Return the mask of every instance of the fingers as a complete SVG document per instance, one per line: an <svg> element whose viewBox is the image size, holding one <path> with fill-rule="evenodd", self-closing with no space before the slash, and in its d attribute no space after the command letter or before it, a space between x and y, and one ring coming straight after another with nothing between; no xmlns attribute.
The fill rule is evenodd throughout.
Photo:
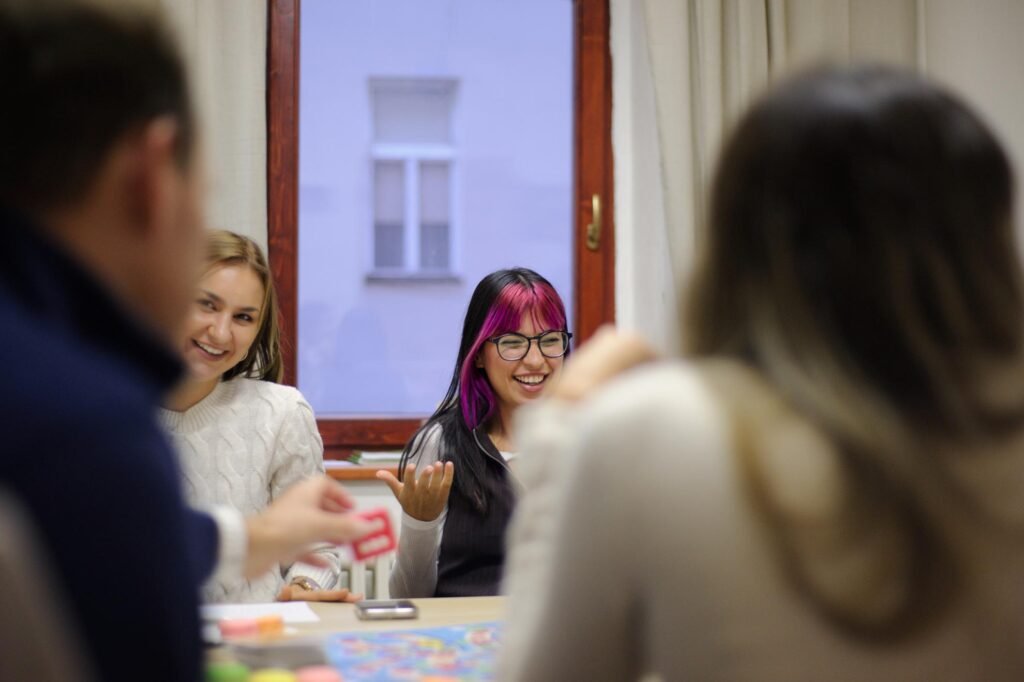
<svg viewBox="0 0 1024 682"><path fill-rule="evenodd" d="M342 507L327 499L322 506L325 511L333 513L344 513L351 510L347 508Z"/></svg>
<svg viewBox="0 0 1024 682"><path fill-rule="evenodd" d="M443 498L446 502L452 486L454 478L454 463L452 462L445 463L443 476L441 482L440 491Z"/></svg>
<svg viewBox="0 0 1024 682"><path fill-rule="evenodd" d="M303 505L314 504L329 511L350 510L355 507L355 501L343 486L324 474L306 479L293 485L274 501L276 502L289 500L294 504Z"/></svg>
<svg viewBox="0 0 1024 682"><path fill-rule="evenodd" d="M354 603L364 599L364 594L354 594L345 588L309 591L295 585L284 585L278 595L277 600L282 601L334 602Z"/></svg>
<svg viewBox="0 0 1024 682"><path fill-rule="evenodd" d="M440 493L445 475L447 470L447 464L440 462L436 462L430 468L430 478L427 483L427 490L430 499L436 499Z"/></svg>
<svg viewBox="0 0 1024 682"><path fill-rule="evenodd" d="M422 490L423 497L428 499L432 498L439 486L441 477L440 475L434 475L439 463L434 463L425 469L420 479L420 486Z"/></svg>
<svg viewBox="0 0 1024 682"><path fill-rule="evenodd" d="M431 520L436 517L447 500L453 481L454 467L452 463L436 462L424 468L417 474L415 464L406 466L401 481L388 471L382 470L376 472L375 477L387 484L395 497L400 503L405 513L420 520Z"/></svg>
<svg viewBox="0 0 1024 682"><path fill-rule="evenodd" d="M311 524L311 530L314 540L324 540L336 545L345 544L368 534L373 530L373 526L367 522L351 514L341 514L321 513L316 516ZM303 559L306 563L310 563L307 559Z"/></svg>
<svg viewBox="0 0 1024 682"><path fill-rule="evenodd" d="M332 589L313 591L302 591L302 599L306 601L327 602L343 602L347 601L350 594L349 590L344 588Z"/></svg>
<svg viewBox="0 0 1024 682"><path fill-rule="evenodd" d="M376 478L385 482L390 489L397 500L401 500L404 484L397 479L393 474L386 470L378 470L375 475Z"/></svg>
<svg viewBox="0 0 1024 682"><path fill-rule="evenodd" d="M401 473L401 483L411 484L415 489L416 485L416 464L407 464L405 469Z"/></svg>
<svg viewBox="0 0 1024 682"><path fill-rule="evenodd" d="M348 510L354 509L356 505L354 499L346 489L340 484L329 477L325 476L321 476L312 480L318 481L320 488L320 495L321 505L329 511Z"/></svg>
<svg viewBox="0 0 1024 682"><path fill-rule="evenodd" d="M424 468L417 481L417 487L421 487L428 490L430 489L432 479L433 479L438 463L436 462Z"/></svg>
<svg viewBox="0 0 1024 682"><path fill-rule="evenodd" d="M320 567L326 567L323 557L312 553L312 545L319 543L338 545L346 544L367 535L374 528L371 524L351 513L333 513L320 510L311 510L300 517L296 517L289 526L291 530L285 540L293 549L287 558L288 562L297 560Z"/></svg>

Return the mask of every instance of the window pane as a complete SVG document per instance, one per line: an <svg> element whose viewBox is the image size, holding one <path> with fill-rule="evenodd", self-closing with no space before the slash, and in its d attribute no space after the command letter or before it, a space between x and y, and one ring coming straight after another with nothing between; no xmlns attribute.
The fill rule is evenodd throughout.
<svg viewBox="0 0 1024 682"><path fill-rule="evenodd" d="M404 266L403 224L404 220L404 165L400 162L385 162L377 161L374 169L375 197L374 264L376 268L400 268Z"/></svg>
<svg viewBox="0 0 1024 682"><path fill-rule="evenodd" d="M449 235L449 201L450 197L449 164L445 162L423 162L419 164L420 172L419 183L420 193L420 267L424 270L448 271L450 262L449 255L450 244Z"/></svg>
<svg viewBox="0 0 1024 682"><path fill-rule="evenodd" d="M387 161L377 161L374 166L375 217L377 222L383 222L401 224L404 220L405 189L404 176L404 166L403 162Z"/></svg>
<svg viewBox="0 0 1024 682"><path fill-rule="evenodd" d="M421 227L420 258L421 268L425 271L431 270L445 272L449 270L449 226L445 223L436 224L423 223Z"/></svg>
<svg viewBox="0 0 1024 682"><path fill-rule="evenodd" d="M404 268L403 230L400 224L378 222L375 225L374 262L376 268Z"/></svg>
<svg viewBox="0 0 1024 682"><path fill-rule="evenodd" d="M420 218L423 223L440 224L449 222L449 201L450 197L449 166L448 162L420 162Z"/></svg>
<svg viewBox="0 0 1024 682"><path fill-rule="evenodd" d="M374 110L374 141L380 143L446 144L450 142L450 112L454 83L434 80L376 79L371 82Z"/></svg>
<svg viewBox="0 0 1024 682"><path fill-rule="evenodd" d="M525 266L550 279L569 307L572 301L572 190L573 34L571 0L517 0L513 3L463 0L303 0L301 13L299 270L298 277L298 385L320 416L428 415L436 407L450 380L468 300L481 277L499 268ZM388 278L386 268L400 269L402 276Z"/></svg>

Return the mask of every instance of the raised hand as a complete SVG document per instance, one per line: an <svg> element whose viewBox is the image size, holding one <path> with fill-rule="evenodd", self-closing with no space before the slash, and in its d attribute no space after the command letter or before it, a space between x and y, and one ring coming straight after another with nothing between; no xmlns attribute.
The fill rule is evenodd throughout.
<svg viewBox="0 0 1024 682"><path fill-rule="evenodd" d="M424 469L417 478L415 465L410 464L406 468L403 482L399 481L394 475L385 470L378 471L375 476L386 483L402 507L403 511L411 517L421 521L434 521L445 508L454 477L454 463L436 462Z"/></svg>

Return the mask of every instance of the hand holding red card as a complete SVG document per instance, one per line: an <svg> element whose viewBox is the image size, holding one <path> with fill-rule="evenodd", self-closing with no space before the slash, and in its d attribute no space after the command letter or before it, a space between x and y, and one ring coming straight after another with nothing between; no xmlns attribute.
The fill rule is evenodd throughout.
<svg viewBox="0 0 1024 682"><path fill-rule="evenodd" d="M372 530L367 534L351 543L356 561L364 561L375 556L394 550L397 545L395 535L393 531L388 511L384 508L378 508L354 513L361 519L371 526Z"/></svg>

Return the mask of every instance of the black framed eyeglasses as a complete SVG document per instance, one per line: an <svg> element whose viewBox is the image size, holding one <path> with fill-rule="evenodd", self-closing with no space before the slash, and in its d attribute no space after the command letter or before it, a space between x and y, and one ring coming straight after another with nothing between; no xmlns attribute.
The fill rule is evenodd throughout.
<svg viewBox="0 0 1024 682"><path fill-rule="evenodd" d="M518 333L506 333L487 340L495 344L499 357L507 361L518 361L525 357L529 352L532 343L536 341L542 355L549 358L560 358L568 351L572 333L565 331L549 330L532 337L528 337Z"/></svg>

